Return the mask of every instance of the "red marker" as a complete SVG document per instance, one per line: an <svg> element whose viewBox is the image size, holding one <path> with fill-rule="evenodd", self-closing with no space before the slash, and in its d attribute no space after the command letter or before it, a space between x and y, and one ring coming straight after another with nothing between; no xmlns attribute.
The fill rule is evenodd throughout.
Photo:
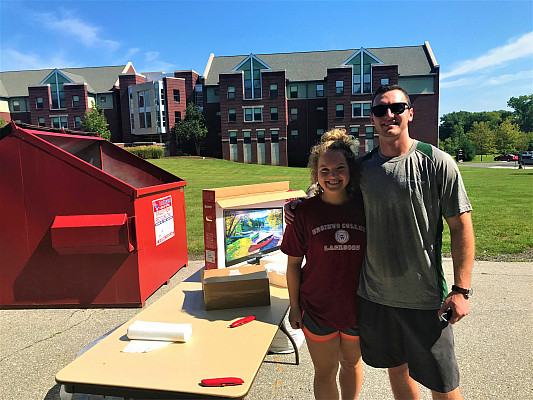
<svg viewBox="0 0 533 400"><path fill-rule="evenodd" d="M235 328L250 322L256 319L255 315L251 315L251 316L246 317L238 320L234 322L230 325L230 328Z"/></svg>
<svg viewBox="0 0 533 400"><path fill-rule="evenodd" d="M244 383L244 382L241 378L233 377L223 377L225 378L220 378L202 379L201 382L202 386L217 387L240 385Z"/></svg>

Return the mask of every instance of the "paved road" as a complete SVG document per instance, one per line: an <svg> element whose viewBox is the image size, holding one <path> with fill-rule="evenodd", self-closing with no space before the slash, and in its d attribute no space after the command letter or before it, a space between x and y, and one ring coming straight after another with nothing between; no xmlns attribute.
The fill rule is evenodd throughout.
<svg viewBox="0 0 533 400"><path fill-rule="evenodd" d="M496 262L476 261L472 281L476 292L472 300L472 313L455 327L456 345L462 380L462 389L466 399L475 400L533 399L532 364L532 315L533 262ZM60 400L60 389L53 378L57 372L74 359L79 350L113 328L137 314L140 309L39 309L35 310L0 310L0 395L2 400ZM303 400L312 399L312 386L313 368L304 343L301 349L301 365L293 365L294 355L268 355L246 400L288 399ZM386 372L366 367L361 400L391 399ZM151 304L201 267L203 262L193 261L174 276L169 285L161 287L146 303ZM444 259L444 267L448 283L452 278L451 259ZM421 400L431 399L429 392L423 389ZM94 400L103 398L93 396Z"/></svg>

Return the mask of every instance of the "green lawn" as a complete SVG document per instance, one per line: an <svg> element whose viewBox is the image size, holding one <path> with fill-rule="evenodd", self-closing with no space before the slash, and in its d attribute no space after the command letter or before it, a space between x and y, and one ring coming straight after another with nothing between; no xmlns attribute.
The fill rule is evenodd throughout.
<svg viewBox="0 0 533 400"><path fill-rule="evenodd" d="M533 169L494 169L470 167L466 165L460 168L473 208L473 217L476 240L476 256L517 253L531 251L533 242L533 202L532 198L533 178ZM202 189L288 180L292 189L306 189L309 184L309 174L307 168L295 168L241 164L217 159L183 158L168 158L150 161L156 165L187 181L185 196L187 219L187 234L189 254L203 254ZM444 252L449 254L449 236L446 229L444 236Z"/></svg>

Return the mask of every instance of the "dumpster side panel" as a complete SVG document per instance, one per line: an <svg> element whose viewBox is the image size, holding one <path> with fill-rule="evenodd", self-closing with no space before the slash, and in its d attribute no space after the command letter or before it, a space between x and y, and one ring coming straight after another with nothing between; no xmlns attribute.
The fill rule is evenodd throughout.
<svg viewBox="0 0 533 400"><path fill-rule="evenodd" d="M164 283L168 281L179 269L188 264L184 188L182 187L164 192L138 198L135 200L136 224L138 246L141 293L143 300L148 297ZM168 209L164 210L160 209L168 205L170 198L172 205L171 216Z"/></svg>
<svg viewBox="0 0 533 400"><path fill-rule="evenodd" d="M20 168L20 152L18 140L12 137L7 137L0 140L0 248L0 304L3 304L13 298L13 289L12 282L16 279L19 269L29 257L27 229L24 202L23 177Z"/></svg>
<svg viewBox="0 0 533 400"><path fill-rule="evenodd" d="M13 298L1 303L3 305L26 306L99 306L119 304L128 305L141 305L137 268L137 252L127 254L75 254L61 255L52 247L51 228L56 215L66 215L124 213L131 217L134 213L132 198L109 184L73 166L69 161L70 154L62 157L53 156L37 147L19 140L21 158L20 169L24 178L24 199L28 236L28 254L21 263L15 263L8 267L16 277L6 284L13 287Z"/></svg>

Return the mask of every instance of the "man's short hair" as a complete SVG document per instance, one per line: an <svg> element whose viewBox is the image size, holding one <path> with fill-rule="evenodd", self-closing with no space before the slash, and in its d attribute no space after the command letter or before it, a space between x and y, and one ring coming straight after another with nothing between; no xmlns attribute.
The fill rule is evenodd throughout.
<svg viewBox="0 0 533 400"><path fill-rule="evenodd" d="M397 90L401 91L405 96L409 107L411 107L411 101L408 94L407 93L402 87L396 84L392 84L388 85L382 85L375 90L372 97L372 106L374 103L374 101L376 97L380 96L388 91Z"/></svg>

